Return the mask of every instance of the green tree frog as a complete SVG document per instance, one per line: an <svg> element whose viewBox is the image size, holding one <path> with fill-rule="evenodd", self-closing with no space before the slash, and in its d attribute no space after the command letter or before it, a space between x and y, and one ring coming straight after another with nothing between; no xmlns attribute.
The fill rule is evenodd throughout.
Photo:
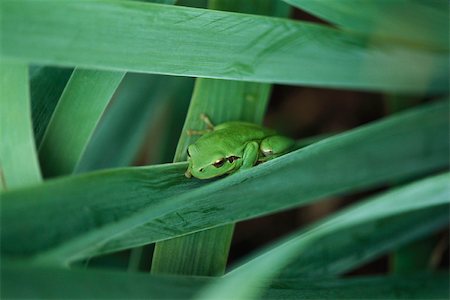
<svg viewBox="0 0 450 300"><path fill-rule="evenodd" d="M223 123L216 126L213 125L206 115L202 114L201 117L206 124L208 128L200 131L191 130L187 131L189 135L199 134L202 135L197 141L189 146L187 150L188 160L189 164L185 176L189 178L193 176L200 179L206 179L233 173L241 169L246 169L286 153L293 148L294 144L293 140L283 136L277 135L275 131L252 123L236 121Z"/></svg>

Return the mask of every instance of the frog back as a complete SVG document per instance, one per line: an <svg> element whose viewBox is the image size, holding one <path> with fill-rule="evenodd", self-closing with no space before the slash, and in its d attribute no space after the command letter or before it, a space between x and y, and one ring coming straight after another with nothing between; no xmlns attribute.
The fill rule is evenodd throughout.
<svg viewBox="0 0 450 300"><path fill-rule="evenodd" d="M195 143L195 152L200 152L204 153L208 152L215 153L218 157L222 155L225 156L232 154L238 155L243 149L248 142L254 141L258 142L269 136L275 135L275 131L255 124L237 121L227 122L214 127L213 131L206 134L199 138ZM226 153L231 151L235 153Z"/></svg>

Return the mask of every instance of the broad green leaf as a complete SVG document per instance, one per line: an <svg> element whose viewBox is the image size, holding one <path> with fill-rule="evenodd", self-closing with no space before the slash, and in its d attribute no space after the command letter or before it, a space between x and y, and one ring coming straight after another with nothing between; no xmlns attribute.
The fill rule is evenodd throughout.
<svg viewBox="0 0 450 300"><path fill-rule="evenodd" d="M192 85L192 80L188 78L135 74L129 73L125 77L118 89L112 102L103 115L75 171L78 173L107 168L129 166L134 161L148 134L149 128L156 128L157 114L162 112L158 109L162 102L173 103L172 98L177 97L178 102L182 101L181 97L187 98Z"/></svg>
<svg viewBox="0 0 450 300"><path fill-rule="evenodd" d="M60 97L73 70L68 68L42 67L34 67L30 72L30 91L32 116L35 139L37 147L41 144L42 138Z"/></svg>
<svg viewBox="0 0 450 300"><path fill-rule="evenodd" d="M63 177L59 179L47 181L43 184L2 194L2 231L2 253L26 255L47 248L53 244L58 244L81 234L127 217L147 206L155 207L166 199L175 194L185 192L200 185L199 181L182 180L186 163L177 164L107 170L78 176ZM38 236L30 232L33 228L41 232ZM45 202L41 205L37 203L36 198Z"/></svg>
<svg viewBox="0 0 450 300"><path fill-rule="evenodd" d="M449 25L448 10L449 6L447 1L437 0L430 1L412 0L388 0L366 1L342 0L338 1L320 0L283 0L286 2L343 28L364 34L374 39L386 38L407 42L425 47L445 50L449 50L449 42L448 29Z"/></svg>
<svg viewBox="0 0 450 300"><path fill-rule="evenodd" d="M94 270L83 270L75 269L71 270L56 268L34 268L26 265L13 264L2 265L1 274L2 284L1 299L109 299L191 299L197 291L209 281L205 278L201 278L165 276L156 276L145 273L136 273Z"/></svg>
<svg viewBox="0 0 450 300"><path fill-rule="evenodd" d="M1 268L2 282L1 297L5 299L30 298L53 299L107 299L111 298L132 299L192 299L199 290L214 279L208 278L177 276L158 276L139 273L131 273L94 270L70 270L51 268L32 268L28 266L7 264ZM270 288L263 297L263 299L322 299L359 299L363 298L378 299L394 298L399 299L438 299L448 298L448 281L449 275L445 273L437 274L417 274L401 277L390 276L366 277L359 277L348 279L304 280L293 282L282 282L277 284L285 286Z"/></svg>
<svg viewBox="0 0 450 300"><path fill-rule="evenodd" d="M450 221L448 210L450 206L450 187L448 183L450 179L450 172L442 175L431 177L388 192L352 206L331 216L306 230L302 230L279 242L275 246L271 245L268 249L259 252L256 256L226 275L223 281L214 283L200 294L199 299L251 299L256 298L263 292L255 286L258 282L270 280L292 261L306 253L311 253L324 242L330 241L329 237L357 234L350 239L350 243L363 243L362 239L365 235L370 240L372 234L378 230L378 225L383 221L388 222L393 217L415 212L430 212L432 218L439 220L437 228L444 228ZM367 225L372 224L363 231L358 231L358 227ZM421 222L420 218L409 223ZM352 252L354 256L361 255L357 252ZM334 249L338 250L340 246L336 245ZM238 284L245 281L246 285ZM351 245L347 250L352 251ZM385 230L390 230L387 225Z"/></svg>
<svg viewBox="0 0 450 300"><path fill-rule="evenodd" d="M23 64L8 63L2 61L0 64L0 168L0 189L12 189L35 184L41 182L41 174L38 162L32 128L28 80L28 67Z"/></svg>
<svg viewBox="0 0 450 300"><path fill-rule="evenodd" d="M448 102L438 102L405 112L342 134L337 135L248 170L215 181L197 189L192 189L207 182L184 178L185 163L142 168L132 168L107 171L49 181L39 186L2 193L2 253L10 255L29 255L48 250L40 257L45 260L65 262L167 239L217 226L272 213L334 195L354 192L382 185L395 180L411 178L448 168L449 132ZM65 216L72 211L70 220Z"/></svg>
<svg viewBox="0 0 450 300"><path fill-rule="evenodd" d="M183 7L124 1L101 0L93 1L59 1L6 0L2 2L1 56L35 63L70 66L81 66L94 69L117 70L242 80L275 83L403 92L448 91L448 53L430 51L407 44L372 41L365 36L318 25L284 19Z"/></svg>
<svg viewBox="0 0 450 300"><path fill-rule="evenodd" d="M449 130L448 103L436 104L393 117L372 125L326 139L318 143L282 157L270 163L270 168L266 163L247 172L230 176L201 189L182 196L180 200L190 204L182 209L179 205L176 212L168 214L145 226L137 228L125 235L109 242L104 248L120 249L127 248L130 241L139 244L144 244L152 234L158 240L173 237L173 229L182 230L186 233L263 215L337 194L353 192L386 183L396 178L409 178L435 170L448 168L449 160L447 155ZM327 157L327 164L323 163L323 157Z"/></svg>
<svg viewBox="0 0 450 300"><path fill-rule="evenodd" d="M86 147L103 112L124 75L124 72L111 72L76 69L73 73L55 109L51 119L43 137L42 142L39 148L39 156L44 175L50 177L71 174L77 166Z"/></svg>

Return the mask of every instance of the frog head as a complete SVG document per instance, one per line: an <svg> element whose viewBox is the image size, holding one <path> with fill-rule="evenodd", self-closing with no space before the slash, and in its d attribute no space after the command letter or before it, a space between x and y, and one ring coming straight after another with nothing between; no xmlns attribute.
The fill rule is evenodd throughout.
<svg viewBox="0 0 450 300"><path fill-rule="evenodd" d="M203 148L198 145L193 144L188 147L187 153L189 166L184 175L189 178L193 176L199 179L207 179L220 176L226 174L233 172L237 168L239 168L239 157L231 155L226 156L222 151L216 147L211 147Z"/></svg>

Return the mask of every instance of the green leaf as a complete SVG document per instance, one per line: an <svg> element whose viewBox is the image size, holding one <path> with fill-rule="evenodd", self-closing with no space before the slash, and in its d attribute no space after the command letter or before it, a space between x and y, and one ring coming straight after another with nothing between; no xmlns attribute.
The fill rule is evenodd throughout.
<svg viewBox="0 0 450 300"><path fill-rule="evenodd" d="M88 270L71 270L51 268L31 268L27 266L15 264L3 264L1 270L2 280L1 299L12 299L36 298L45 299L107 299L111 298L130 299L192 299L199 290L207 284L213 281L213 279L204 277L168 276L158 276L140 273L128 273L112 271ZM349 279L303 280L292 282L278 282L279 287L275 287L268 289L262 299L383 299L389 298L396 299L443 299L448 298L448 284L449 274L445 273L437 274L415 274L402 277L391 276L359 277Z"/></svg>
<svg viewBox="0 0 450 300"><path fill-rule="evenodd" d="M312 280L303 278L292 281L284 281L276 282L279 288L273 287L264 292L263 299L366 299L449 299L449 291L448 287L449 277L448 273L435 274L425 273L419 273L400 276L375 276L353 277L344 279L326 278L320 278Z"/></svg>
<svg viewBox="0 0 450 300"><path fill-rule="evenodd" d="M6 0L2 2L1 56L36 63L70 66L81 66L90 68L242 80L286 84L292 84L403 92L448 91L448 53L436 52L395 43L381 43L371 41L368 37L319 25L283 19L192 8L125 1L59 1Z"/></svg>
<svg viewBox="0 0 450 300"><path fill-rule="evenodd" d="M12 189L35 184L41 182L41 175L36 153L31 118L28 79L28 67L25 65L5 62L1 62L0 77L0 185L0 190L3 188Z"/></svg>
<svg viewBox="0 0 450 300"><path fill-rule="evenodd" d="M32 115L35 140L37 147L41 144L42 139L49 122L60 97L73 71L74 70L66 68L44 67L33 67L33 70L30 70L30 90Z"/></svg>
<svg viewBox="0 0 450 300"><path fill-rule="evenodd" d="M442 28L448 28L449 24L448 11L448 2L444 1L396 0L361 1L347 0L333 1L325 0L283 0L286 2L343 28L356 32L368 35L373 39L387 38L411 43L415 45L444 50L449 50L449 39L448 32Z"/></svg>
<svg viewBox="0 0 450 300"><path fill-rule="evenodd" d="M128 73L125 77L118 89L113 100L102 117L75 171L79 173L99 169L129 166L134 161L148 134L149 129L153 128L158 130L156 122L159 107L164 102L172 102L172 98L177 97L178 102L182 101L182 97L187 98L192 85L192 80L188 78L137 74Z"/></svg>
<svg viewBox="0 0 450 300"><path fill-rule="evenodd" d="M203 291L198 299L251 299L256 298L263 292L256 287L256 283L270 280L292 261L306 253L314 251L316 247L320 247L322 242L327 243L328 250L333 250L329 237L351 235L357 231L357 235L348 240L353 244L365 243L363 238L365 234L368 239L373 238L373 232L377 230L377 225L384 221L389 222L389 218L415 212L431 212L430 217L440 221L434 229L445 227L450 221L448 210L450 206L450 200L448 196L450 192L450 187L448 183L450 179L450 172L422 180L388 192L357 204L347 209L343 210L311 227L307 230L303 230L281 241L265 250L259 252L256 256L226 275L223 281L214 283ZM344 244L352 255L346 254L350 257L360 255L360 253L354 251L353 245ZM410 224L420 223L422 218L410 220ZM358 231L358 227L367 225L372 224L363 231ZM345 264L345 259L337 264ZM336 244L334 249L340 249ZM239 284L246 281L245 285ZM385 230L389 231L389 225ZM328 266L333 267L333 263Z"/></svg>
<svg viewBox="0 0 450 300"><path fill-rule="evenodd" d="M209 182L184 178L185 163L141 168L132 168L106 171L49 181L41 185L2 193L2 253L10 255L29 255L48 250L40 259L64 262L180 236L200 230L272 213L335 195L354 192L382 185L393 180L412 178L447 168L449 164L449 146L447 142L449 133L448 101L426 105L324 140L253 168L212 182L201 188L194 188Z"/></svg>
<svg viewBox="0 0 450 300"><path fill-rule="evenodd" d="M1 269L2 286L1 293L2 299L76 299L159 299L191 299L196 292L207 282L206 278L201 278L165 276L155 276L144 273L133 273L112 271L90 270L72 270L52 268L37 268L16 264L8 264Z"/></svg>
<svg viewBox="0 0 450 300"><path fill-rule="evenodd" d="M124 72L110 72L76 69L73 73L56 107L43 138L42 143L39 148L39 156L44 175L50 177L71 174L77 166L86 147L103 112L124 75Z"/></svg>

